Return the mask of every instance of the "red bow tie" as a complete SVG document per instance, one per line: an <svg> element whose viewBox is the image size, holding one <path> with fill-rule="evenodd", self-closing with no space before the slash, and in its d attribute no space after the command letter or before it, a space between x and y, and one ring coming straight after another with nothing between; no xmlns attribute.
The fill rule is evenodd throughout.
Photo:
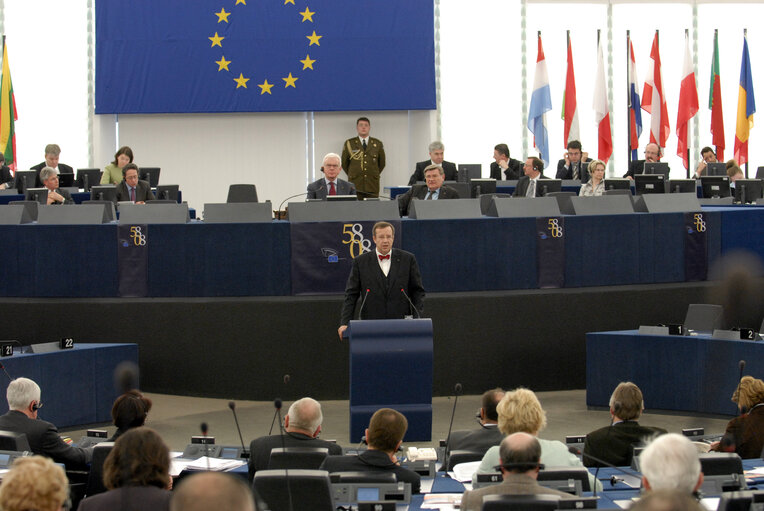
<svg viewBox="0 0 764 511"><path fill-rule="evenodd" d="M380 261L385 260L389 260L390 258L390 254L386 254L388 255L378 255Z"/></svg>

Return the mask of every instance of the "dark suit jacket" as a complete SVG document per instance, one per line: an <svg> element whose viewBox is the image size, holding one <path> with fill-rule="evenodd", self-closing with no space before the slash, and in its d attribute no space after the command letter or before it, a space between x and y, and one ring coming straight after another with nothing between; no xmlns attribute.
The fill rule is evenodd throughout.
<svg viewBox="0 0 764 511"><path fill-rule="evenodd" d="M575 497L571 495L554 489L544 487L539 484L536 479L524 474L518 474L514 473L508 475L502 483L474 490L464 492L461 503L460 510L465 511L480 511L482 507L483 497L487 495L547 495L556 496L562 499L570 499Z"/></svg>
<svg viewBox="0 0 764 511"><path fill-rule="evenodd" d="M136 187L136 202L146 202L155 199L148 182L139 180ZM128 187L124 180L116 186L116 193L117 201L130 201L130 195Z"/></svg>
<svg viewBox="0 0 764 511"><path fill-rule="evenodd" d="M754 407L749 413L744 414L729 421L724 436L728 439L730 444L735 446L735 452L745 459L760 458L764 447L764 405Z"/></svg>
<svg viewBox="0 0 764 511"><path fill-rule="evenodd" d="M402 319L407 315L418 315L412 311L408 301L401 291L403 288L421 316L425 294L418 265L415 256L408 252L394 248L391 252L391 265L387 278L380 268L375 249L354 258L351 271L346 285L345 296L341 314L341 325L346 325L353 317L354 309L363 288L366 299L361 315L362 319ZM368 295L365 289L369 289Z"/></svg>
<svg viewBox="0 0 764 511"><path fill-rule="evenodd" d="M79 503L78 511L141 511L145 510L158 511L169 511L172 492L153 486L132 486L128 487L122 487L89 497Z"/></svg>
<svg viewBox="0 0 764 511"><path fill-rule="evenodd" d="M43 186L39 176L39 172L47 165L43 160L43 162L34 166L29 169L37 171L36 178L36 187L41 187ZM59 163L58 165L59 173L64 173L73 174L74 172L73 168L65 164Z"/></svg>
<svg viewBox="0 0 764 511"><path fill-rule="evenodd" d="M0 184L7 184L7 188L12 188L14 183L15 179L12 175L10 169L7 165L2 165L0 168Z"/></svg>
<svg viewBox="0 0 764 511"><path fill-rule="evenodd" d="M74 202L69 191L61 189L56 189L55 191L61 195L64 199L64 202L56 201L52 203L53 205L68 204L74 204Z"/></svg>
<svg viewBox="0 0 764 511"><path fill-rule="evenodd" d="M282 447L282 439L281 435L272 435L258 438L252 441L250 445L250 458L248 464L249 479L252 480L256 471L261 470L267 470L269 464L271 449ZM330 456L342 455L342 450L341 446L335 443L315 438L299 433L286 433L283 438L283 446L288 447L323 447L328 448Z"/></svg>
<svg viewBox="0 0 764 511"><path fill-rule="evenodd" d="M424 181L424 169L431 164L431 160L428 160L416 163L415 171L410 178L409 182L409 186L416 184L417 181ZM444 160L441 165L444 171L445 181L456 181L458 172L457 169L456 164Z"/></svg>
<svg viewBox="0 0 764 511"><path fill-rule="evenodd" d="M323 178L309 184L307 188L307 199L319 199L326 200L329 190L324 178ZM353 184L338 178L337 177L336 182L337 195L356 195L356 190Z"/></svg>
<svg viewBox="0 0 764 511"><path fill-rule="evenodd" d="M517 185L513 194L511 195L514 197L525 197L527 190L531 180L529 176L525 175L518 180ZM537 183L536 185L535 196L538 197L542 196L542 187ZM549 179L546 175L541 174L538 179Z"/></svg>
<svg viewBox="0 0 764 511"><path fill-rule="evenodd" d="M632 447L649 441L654 436L666 433L666 430L660 428L640 426L637 421L624 421L611 426L603 427L588 434L585 440L583 462L585 466L600 466L600 464L585 455L588 454L616 466L627 466L631 464L632 458Z"/></svg>
<svg viewBox="0 0 764 511"><path fill-rule="evenodd" d="M491 163L490 168L490 177L497 180L517 180L524 175L523 172L523 162L510 158L508 161L508 167L504 172L505 177L502 177L502 168L495 162Z"/></svg>
<svg viewBox="0 0 764 511"><path fill-rule="evenodd" d="M504 436L495 424L490 426L485 426L472 430L464 430L452 432L448 442L450 451L459 450L465 450L485 453L490 448L500 444Z"/></svg>
<svg viewBox="0 0 764 511"><path fill-rule="evenodd" d="M412 489L412 493L420 493L420 476L415 472L392 462L388 454L378 450L367 450L358 455L350 455L331 457L326 458L320 469L325 470L331 473L338 472L346 472L350 471L357 472L380 472L384 473L392 471L396 476L398 482L406 482L411 484Z"/></svg>
<svg viewBox="0 0 764 511"><path fill-rule="evenodd" d="M86 464L90 462L92 455L92 448L86 449L75 447L67 444L61 439L55 426L48 422L38 419L31 419L19 411L11 410L0 417L0 430L3 430L26 434L31 450L36 454L48 456L58 463L64 463L67 469L84 469Z"/></svg>
<svg viewBox="0 0 764 511"><path fill-rule="evenodd" d="M400 215L404 216L408 215L409 207L412 199L424 200L429 191L427 185L414 185L404 194L397 197ZM458 192L454 189L444 184L440 189L437 200L454 199L460 198Z"/></svg>
<svg viewBox="0 0 764 511"><path fill-rule="evenodd" d="M564 179L568 180L573 179L573 173L571 168L565 168L565 159L559 159L557 167L556 179ZM590 176L588 172L584 172L581 168L579 178L582 184L588 181ZM590 158L586 158L585 162L589 162L594 161Z"/></svg>

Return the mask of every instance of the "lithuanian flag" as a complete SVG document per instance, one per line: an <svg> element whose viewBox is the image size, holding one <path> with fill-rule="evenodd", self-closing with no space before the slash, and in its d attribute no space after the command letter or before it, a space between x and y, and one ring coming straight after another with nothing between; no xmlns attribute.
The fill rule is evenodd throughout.
<svg viewBox="0 0 764 511"><path fill-rule="evenodd" d="M14 123L17 119L17 114L8 58L8 52L4 36L3 39L2 74L0 78L0 150L4 155L6 164L15 172L16 168L16 144Z"/></svg>

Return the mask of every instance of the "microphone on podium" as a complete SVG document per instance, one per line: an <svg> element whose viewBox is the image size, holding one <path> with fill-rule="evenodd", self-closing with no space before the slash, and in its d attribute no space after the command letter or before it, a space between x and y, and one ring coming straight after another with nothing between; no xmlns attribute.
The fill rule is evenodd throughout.
<svg viewBox="0 0 764 511"><path fill-rule="evenodd" d="M411 300L407 294L404 288L400 288L401 292L408 302L411 308L416 315L417 319L421 319L421 316L417 308L416 308Z"/></svg>
<svg viewBox="0 0 764 511"><path fill-rule="evenodd" d="M367 288L365 293L360 307L359 310L357 319L361 320L361 315L366 302L368 296L370 292L370 288Z"/></svg>

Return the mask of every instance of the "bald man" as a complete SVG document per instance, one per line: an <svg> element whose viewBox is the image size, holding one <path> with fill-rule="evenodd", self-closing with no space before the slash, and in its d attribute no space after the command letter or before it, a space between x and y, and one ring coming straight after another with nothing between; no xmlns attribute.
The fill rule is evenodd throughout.
<svg viewBox="0 0 764 511"><path fill-rule="evenodd" d="M170 511L208 511L214 509L229 511L255 511L254 499L250 489L243 480L233 475L217 472L201 472L185 478L174 492L170 506Z"/></svg>

